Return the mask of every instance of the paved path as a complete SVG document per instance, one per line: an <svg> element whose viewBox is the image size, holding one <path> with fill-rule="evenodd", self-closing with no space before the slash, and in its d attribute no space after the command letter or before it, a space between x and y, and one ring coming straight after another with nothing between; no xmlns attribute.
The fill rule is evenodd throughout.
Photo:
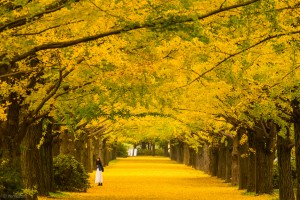
<svg viewBox="0 0 300 200"><path fill-rule="evenodd" d="M97 186L96 184L92 183L92 188L89 189L87 193L67 193L67 196L63 199L101 200L137 200L135 199L144 200L198 200L248 200L252 199L259 200L268 200L275 199L275 197L265 195L263 196L259 196L243 195L244 191L237 190L237 187L230 187L229 185L214 177L210 177L202 172L181 164L174 162L167 158L157 157L132 157L128 158L120 158L105 168L104 177L104 182L103 186ZM93 182L95 173L91 174L91 182Z"/></svg>

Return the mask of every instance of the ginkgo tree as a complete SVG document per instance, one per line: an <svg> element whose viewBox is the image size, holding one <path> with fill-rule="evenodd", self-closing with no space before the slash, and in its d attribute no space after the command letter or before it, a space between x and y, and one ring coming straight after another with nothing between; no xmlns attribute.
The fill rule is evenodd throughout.
<svg viewBox="0 0 300 200"><path fill-rule="evenodd" d="M280 85L286 84L285 79L292 74L294 78L297 67L295 57L291 59L289 49L293 49L293 55L295 55L295 49L290 44L296 42L284 33L271 36L265 37L265 33L260 31L259 25L263 25L265 31L269 31L266 27L279 30L278 25L282 26L287 26L286 21L283 22L274 18L271 18L263 24L255 24L255 21L252 19L251 23L245 24L246 30L240 29L241 33L237 31L230 34L236 37L235 33L240 34L245 34L249 30L255 30L250 32L249 31L246 40L241 39L242 35L227 42L226 42L227 48L223 47L223 49L233 49L234 51L223 52L219 49L220 45L215 45L217 52L225 55L216 59L216 63L209 69L215 69L210 74L224 80L232 86L232 90L236 91L237 95L240 96L236 110L233 114L239 120L230 120L231 116L226 116L228 113L220 111L227 120L234 125L237 121L247 127L256 129L255 131L258 136L260 130L266 128L266 134L274 134L267 136L273 144L277 133L272 132L275 124L284 130L288 123L282 117L288 120L291 118L284 116L287 114L278 111L280 103L276 103L280 95L285 95L280 88ZM186 85L186 87L198 80L207 78L207 71L203 72ZM244 22L243 15L240 20L238 17L232 17L228 23L234 22L241 28L241 24L236 22ZM232 105L233 99L225 96L223 98L229 99L226 105L221 101L230 111ZM291 7L279 9L276 6L272 7L280 12L280 16L282 12L286 14L285 10L291 11ZM278 96L274 100L274 93L279 92ZM258 43L251 37L259 38ZM216 34L216 40L220 38L220 34ZM259 45L263 43L268 44L262 47ZM269 151L274 152L274 145ZM297 31L286 32L297 34ZM222 94L216 96L219 100ZM270 163L272 166L272 157L270 157ZM272 190L272 186L269 184L269 190ZM249 21L249 14L245 20ZM297 28L297 24L290 27ZM232 41L233 46L228 48ZM263 36L255 35L256 32ZM209 59L210 63L214 59ZM257 190L258 194L261 191ZM260 122L264 124L261 126ZM218 28L222 28L220 25ZM208 46L214 42L211 42Z"/></svg>
<svg viewBox="0 0 300 200"><path fill-rule="evenodd" d="M205 88L205 84L225 85L223 81L234 89L249 89L245 85L248 81L242 82L245 71L263 70L249 79L257 79L268 87L269 82L263 81L260 73L266 73L265 77L271 77L268 67L272 66L274 76L286 80L284 76L290 72L278 69L290 62L280 59L286 55L281 52L293 46L294 63L292 69L297 69L297 40L299 36L298 19L292 14L300 8L296 1L262 1L258 0L240 1L176 1L115 1L111 2L87 0L70 1L66 0L56 1L1 1L0 45L1 113L1 142L13 157L19 157L19 147L33 147L41 137L42 129L42 120L52 116L58 106L57 100L76 91L83 92L85 86L96 84L99 92L109 93L107 101L116 103L120 101L134 107L139 101L144 107L155 106L169 115L168 109L195 110L206 107L213 98L208 98L205 104L189 104L194 97L198 100L207 97L197 93L199 88ZM293 90L289 99L294 109L293 113L297 115L298 102L296 92L298 88L296 81L288 84ZM25 182L25 188L33 189L36 182L35 178L39 173L35 171ZM29 163L30 152L22 148L23 173ZM203 116L190 118L187 112L183 117L183 121L196 120ZM251 91L261 91L251 80ZM251 93L255 97L260 100L265 96ZM247 114L248 106L244 104L242 112ZM259 119L260 112L256 113L251 120ZM295 137L297 142L298 129L295 125ZM46 188L44 193L38 185L38 189L41 194L48 193ZM185 97L185 104L182 104L180 95ZM203 90L204 94L212 92L209 90ZM226 97L219 94L221 100ZM246 123L251 123L249 116ZM28 166L32 171L35 166ZM221 93L225 90L214 90ZM242 97L241 103L247 98ZM239 75L234 78L234 72ZM213 113L219 114L223 110Z"/></svg>

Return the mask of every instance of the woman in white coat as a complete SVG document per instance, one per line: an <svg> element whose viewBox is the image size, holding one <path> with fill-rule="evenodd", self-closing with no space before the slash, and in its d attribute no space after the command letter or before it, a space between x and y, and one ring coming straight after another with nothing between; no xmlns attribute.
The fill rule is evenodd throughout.
<svg viewBox="0 0 300 200"><path fill-rule="evenodd" d="M98 183L98 186L102 186L103 184L103 176L102 172L104 172L104 168L101 162L100 157L98 157L96 161L96 174L95 183Z"/></svg>

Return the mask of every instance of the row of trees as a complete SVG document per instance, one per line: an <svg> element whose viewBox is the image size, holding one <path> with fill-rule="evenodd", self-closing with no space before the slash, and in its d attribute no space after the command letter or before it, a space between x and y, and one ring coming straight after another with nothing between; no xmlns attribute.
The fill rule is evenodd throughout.
<svg viewBox="0 0 300 200"><path fill-rule="evenodd" d="M98 155L102 146L109 147L117 142L130 138L132 140L157 139L168 140L174 138L186 143L189 148L197 149L204 144L214 147L217 143L221 149L226 137L228 146L232 146L232 168L240 167L239 177L232 172L233 181L243 183L243 173L247 178L247 189L261 193L270 193L272 190L268 184L261 186L256 184L264 183L262 179L270 180L276 147L280 170L288 170L291 148L295 145L297 169L297 179L300 183L299 134L299 63L298 59L299 47L299 19L295 13L299 12L300 5L296 0L280 1L276 0L220 1L173 0L141 1L64 0L54 1L39 0L9 1L0 1L0 130L1 164L8 162L12 168L21 168L24 188L28 191L27 199L36 199L36 195L29 195L37 188L38 194L47 195L51 188L48 184L51 178L47 174L51 171L53 152L56 140L63 144L56 153L72 153L87 166L92 166L93 157ZM288 181L281 184L280 199L294 199ZM256 172L249 172L240 166L255 163ZM241 154L245 158L243 164L233 165ZM110 160L111 154L101 151L102 155ZM74 147L66 145L69 140L75 141ZM297 199L300 199L300 188L297 188ZM84 150L88 145L92 149L89 153ZM279 173L288 176L284 180L289 180L290 173ZM224 151L219 158L224 158Z"/></svg>

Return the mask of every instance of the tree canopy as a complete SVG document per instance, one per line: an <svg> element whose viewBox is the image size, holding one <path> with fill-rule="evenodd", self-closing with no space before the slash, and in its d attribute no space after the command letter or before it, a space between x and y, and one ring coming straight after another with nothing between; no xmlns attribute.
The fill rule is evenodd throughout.
<svg viewBox="0 0 300 200"><path fill-rule="evenodd" d="M15 92L17 100L23 105L28 120L35 120L47 115L57 116L57 120L73 124L74 128L83 120L87 122L103 117L113 121L116 116L127 118L131 116L156 113L158 117L170 117L179 120L193 131L205 131L210 129L207 124L224 127L223 123L253 125L253 120L273 118L285 126L285 111L291 108L285 103L297 97L296 92L298 85L298 63L297 58L299 43L299 20L295 14L299 11L299 3L295 1L213 1L174 0L168 1L114 1L110 2L89 0L73 1L63 0L59 1L1 1L1 43L0 47L1 57L1 95L3 100L0 108L1 120L5 120L11 94Z"/></svg>

